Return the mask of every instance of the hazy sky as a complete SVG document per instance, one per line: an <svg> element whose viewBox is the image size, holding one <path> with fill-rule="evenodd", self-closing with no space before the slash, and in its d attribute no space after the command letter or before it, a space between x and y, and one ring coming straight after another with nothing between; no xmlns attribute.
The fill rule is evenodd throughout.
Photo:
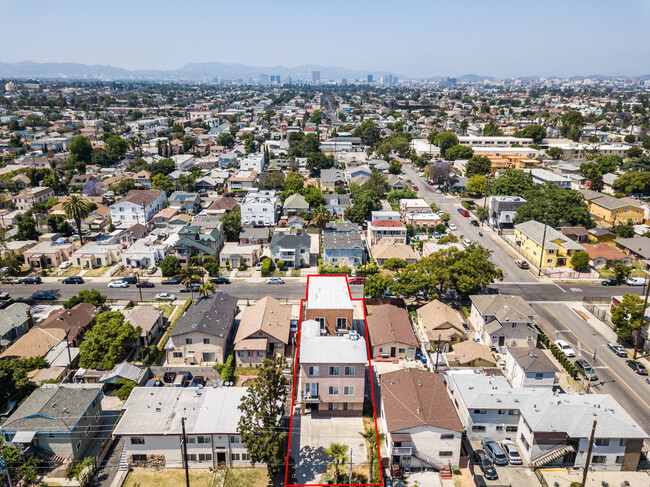
<svg viewBox="0 0 650 487"><path fill-rule="evenodd" d="M219 61L261 66L315 64L367 70L384 70L414 76L476 74L496 76L598 74L650 74L650 1L646 0L390 0L279 0L180 1L160 0L58 0L0 0L0 61L73 62L110 65L131 69L175 69L189 62Z"/></svg>

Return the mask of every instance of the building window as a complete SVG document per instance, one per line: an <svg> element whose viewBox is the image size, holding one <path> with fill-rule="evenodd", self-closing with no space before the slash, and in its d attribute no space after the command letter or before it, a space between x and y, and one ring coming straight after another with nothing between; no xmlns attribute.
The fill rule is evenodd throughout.
<svg viewBox="0 0 650 487"><path fill-rule="evenodd" d="M239 436L237 435L233 435L231 436L230 437L230 443L233 444L237 444L241 443L241 440Z"/></svg>
<svg viewBox="0 0 650 487"><path fill-rule="evenodd" d="M355 366L345 366L344 369L344 375L347 376L354 376L355 374Z"/></svg>
<svg viewBox="0 0 650 487"><path fill-rule="evenodd" d="M198 461L197 460L197 455L195 454L188 454L188 460L194 462Z"/></svg>
<svg viewBox="0 0 650 487"><path fill-rule="evenodd" d="M245 461L250 461L250 455L247 453L242 453L241 456L242 460Z"/></svg>
<svg viewBox="0 0 650 487"><path fill-rule="evenodd" d="M599 438L595 439L595 446L609 446L609 439L605 438Z"/></svg>
<svg viewBox="0 0 650 487"><path fill-rule="evenodd" d="M477 425L473 425L472 428L472 432L484 432L486 431L486 427L485 426Z"/></svg>
<svg viewBox="0 0 650 487"><path fill-rule="evenodd" d="M331 395L337 395L339 394L339 390L338 386L329 386L328 391L330 396Z"/></svg>
<svg viewBox="0 0 650 487"><path fill-rule="evenodd" d="M517 410L509 410L508 413L510 416L515 416L519 415L519 411Z"/></svg>
<svg viewBox="0 0 650 487"><path fill-rule="evenodd" d="M193 339L191 338L186 338L185 340L185 344L188 345L194 344L193 343Z"/></svg>
<svg viewBox="0 0 650 487"><path fill-rule="evenodd" d="M441 434L440 439L443 440L451 440L455 439L455 435L453 434Z"/></svg>
<svg viewBox="0 0 650 487"><path fill-rule="evenodd" d="M231 460L234 461L240 461L240 454L238 453L232 453L231 456Z"/></svg>
<svg viewBox="0 0 650 487"><path fill-rule="evenodd" d="M174 351L173 354L173 358L182 358L183 354L184 353L180 352Z"/></svg>
<svg viewBox="0 0 650 487"><path fill-rule="evenodd" d="M329 375L332 376L339 376L340 374L340 367L338 366L330 366L329 369Z"/></svg>
<svg viewBox="0 0 650 487"><path fill-rule="evenodd" d="M451 457L453 456L453 452L451 451L440 451L439 454L440 457Z"/></svg>
<svg viewBox="0 0 650 487"><path fill-rule="evenodd" d="M516 432L518 431L518 427L516 426L506 426L506 432Z"/></svg>
<svg viewBox="0 0 650 487"><path fill-rule="evenodd" d="M495 428L496 431L503 431L504 428L503 425L497 425Z"/></svg>
<svg viewBox="0 0 650 487"><path fill-rule="evenodd" d="M543 380L544 376L544 374L542 373L536 373L535 378L535 380Z"/></svg>
<svg viewBox="0 0 650 487"><path fill-rule="evenodd" d="M498 410L498 414L500 415L504 415L505 414L505 410Z"/></svg>
<svg viewBox="0 0 650 487"><path fill-rule="evenodd" d="M345 318L337 318L337 322L336 327L338 329L347 329L347 319Z"/></svg>
<svg viewBox="0 0 650 487"><path fill-rule="evenodd" d="M487 410L483 409L474 409L474 414L487 414Z"/></svg>
<svg viewBox="0 0 650 487"><path fill-rule="evenodd" d="M210 338L203 338L203 344L210 344Z"/></svg>
<svg viewBox="0 0 650 487"><path fill-rule="evenodd" d="M196 442L196 437L192 436L188 436L187 439L188 444L195 444Z"/></svg>
<svg viewBox="0 0 650 487"><path fill-rule="evenodd" d="M595 464L602 464L606 462L606 456L604 455L594 455L592 458L592 463Z"/></svg>
<svg viewBox="0 0 650 487"><path fill-rule="evenodd" d="M339 404L337 403L328 403L328 410L333 411L335 411L339 409Z"/></svg>
<svg viewBox="0 0 650 487"><path fill-rule="evenodd" d="M618 464L622 464L624 459L624 456L616 456L616 458L615 463Z"/></svg>
<svg viewBox="0 0 650 487"><path fill-rule="evenodd" d="M326 333L325 320L325 318L314 318L315 321L319 323L320 327L320 332L322 333Z"/></svg>
<svg viewBox="0 0 650 487"><path fill-rule="evenodd" d="M318 376L319 374L319 366L309 366L307 370L308 377L309 376Z"/></svg>
<svg viewBox="0 0 650 487"><path fill-rule="evenodd" d="M199 462L208 461L212 461L212 455L210 454L204 453L200 453L199 452L198 457Z"/></svg>
<svg viewBox="0 0 650 487"><path fill-rule="evenodd" d="M145 438L143 437L131 437L131 442L129 442L133 445L144 445L145 443Z"/></svg>
<svg viewBox="0 0 650 487"><path fill-rule="evenodd" d="M344 389L344 395L354 395L355 388L353 387L355 386L345 386Z"/></svg>
<svg viewBox="0 0 650 487"><path fill-rule="evenodd" d="M100 419L100 415L101 417L99 410L95 415L95 420L97 423Z"/></svg>
<svg viewBox="0 0 650 487"><path fill-rule="evenodd" d="M211 437L209 436L198 436L197 439L197 443L202 444L210 444L211 442Z"/></svg>
<svg viewBox="0 0 650 487"><path fill-rule="evenodd" d="M143 462L147 461L147 455L145 454L133 454L132 457L133 461L136 462Z"/></svg>
<svg viewBox="0 0 650 487"><path fill-rule="evenodd" d="M403 348L399 348L398 351L398 353L402 354L406 352L407 351Z"/></svg>
<svg viewBox="0 0 650 487"><path fill-rule="evenodd" d="M90 425L87 425L85 429L85 435L87 436L89 434L90 430Z"/></svg>
<svg viewBox="0 0 650 487"><path fill-rule="evenodd" d="M78 441L76 445L76 451L79 451L82 445L82 442L80 441Z"/></svg>
<svg viewBox="0 0 650 487"><path fill-rule="evenodd" d="M619 446L626 446L627 444L627 439L620 439L619 442Z"/></svg>

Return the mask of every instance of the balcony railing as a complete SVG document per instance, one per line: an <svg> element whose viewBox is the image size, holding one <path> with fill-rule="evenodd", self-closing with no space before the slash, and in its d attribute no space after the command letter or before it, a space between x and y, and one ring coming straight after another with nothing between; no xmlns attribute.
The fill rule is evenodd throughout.
<svg viewBox="0 0 650 487"><path fill-rule="evenodd" d="M396 456L411 456L412 454L412 448L410 447L393 447L392 450L392 454Z"/></svg>
<svg viewBox="0 0 650 487"><path fill-rule="evenodd" d="M318 395L307 394L303 393L303 402L313 404L311 403L316 403L320 402L320 396Z"/></svg>

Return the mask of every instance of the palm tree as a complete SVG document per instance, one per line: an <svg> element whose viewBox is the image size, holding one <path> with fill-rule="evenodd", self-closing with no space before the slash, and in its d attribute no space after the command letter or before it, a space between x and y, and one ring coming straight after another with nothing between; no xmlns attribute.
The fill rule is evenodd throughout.
<svg viewBox="0 0 650 487"><path fill-rule="evenodd" d="M202 275L200 276L197 268L191 267L190 268L189 263L185 268L181 268L179 275L184 281L184 286L185 290L189 289L191 293L191 300L193 304L193 293L194 289L192 286L192 280L201 277L202 280Z"/></svg>
<svg viewBox="0 0 650 487"><path fill-rule="evenodd" d="M348 456L346 455L349 447L345 445L337 443L331 443L329 448L324 450L325 454L332 458L332 461L328 463L327 468L329 469L334 468L335 472L336 482L338 484L340 480L340 466L346 464L349 460Z"/></svg>
<svg viewBox="0 0 650 487"><path fill-rule="evenodd" d="M216 289L213 283L209 281L205 281L202 285L199 290L199 296L206 296L210 293L214 294L216 291Z"/></svg>
<svg viewBox="0 0 650 487"><path fill-rule="evenodd" d="M63 203L63 208L66 218L74 220L76 225L81 244L84 244L81 228L81 221L89 216L91 212L87 201L78 195L72 195L69 200Z"/></svg>
<svg viewBox="0 0 650 487"><path fill-rule="evenodd" d="M358 432L366 441L370 445L369 456L369 478L371 482L373 478L373 471L374 461L377 450L377 440L380 448L383 443L385 439L385 434L381 433L377 434L374 425L365 428L364 432Z"/></svg>
<svg viewBox="0 0 650 487"><path fill-rule="evenodd" d="M322 231L326 226L330 219L330 214L328 210L323 206L318 206L312 213L312 222Z"/></svg>

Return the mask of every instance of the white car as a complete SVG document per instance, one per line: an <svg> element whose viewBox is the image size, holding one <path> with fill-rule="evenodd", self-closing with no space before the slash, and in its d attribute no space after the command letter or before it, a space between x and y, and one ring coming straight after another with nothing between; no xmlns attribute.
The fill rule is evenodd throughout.
<svg viewBox="0 0 650 487"><path fill-rule="evenodd" d="M176 295L169 293L159 293L154 297L158 300L164 300L173 301L177 299Z"/></svg>
<svg viewBox="0 0 650 487"><path fill-rule="evenodd" d="M576 353L570 345L570 344L563 340L558 339L554 342L557 347L568 357L576 357Z"/></svg>
<svg viewBox="0 0 650 487"><path fill-rule="evenodd" d="M453 223L449 223L449 225L448 226L451 231L455 231L457 230L457 226Z"/></svg>
<svg viewBox="0 0 650 487"><path fill-rule="evenodd" d="M65 261L58 265L59 269L66 269L73 265L71 261Z"/></svg>
<svg viewBox="0 0 650 487"><path fill-rule="evenodd" d="M275 278L271 278L266 281L266 284L284 284L284 283L283 279L278 277L273 277Z"/></svg>
<svg viewBox="0 0 650 487"><path fill-rule="evenodd" d="M635 277L628 279L626 282L627 285L632 286L643 286L645 283L645 279L640 277Z"/></svg>
<svg viewBox="0 0 650 487"><path fill-rule="evenodd" d="M465 237L462 241L463 244L467 247L471 246L473 242L470 240L466 238Z"/></svg>
<svg viewBox="0 0 650 487"><path fill-rule="evenodd" d="M109 283L108 286L110 288L127 288L129 287L129 283L119 280L118 281L114 281Z"/></svg>
<svg viewBox="0 0 650 487"><path fill-rule="evenodd" d="M505 439L501 443L502 449L506 455L508 462L512 465L522 465L522 460L520 456L514 443L510 440Z"/></svg>
<svg viewBox="0 0 650 487"><path fill-rule="evenodd" d="M259 264L256 264L255 270L257 271L261 271L262 267L262 263L257 263Z"/></svg>

